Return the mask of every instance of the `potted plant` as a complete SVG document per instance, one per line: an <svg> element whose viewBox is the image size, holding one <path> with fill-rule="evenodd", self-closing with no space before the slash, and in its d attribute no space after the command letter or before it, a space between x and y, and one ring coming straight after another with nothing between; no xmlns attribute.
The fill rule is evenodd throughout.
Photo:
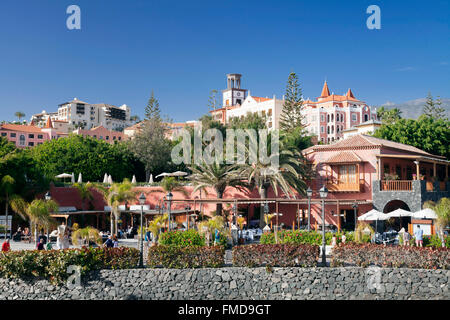
<svg viewBox="0 0 450 320"><path fill-rule="evenodd" d="M239 236L238 243L240 244L244 244L244 238L242 237L243 227L245 220L245 218L243 217L237 217L236 221L239 227Z"/></svg>

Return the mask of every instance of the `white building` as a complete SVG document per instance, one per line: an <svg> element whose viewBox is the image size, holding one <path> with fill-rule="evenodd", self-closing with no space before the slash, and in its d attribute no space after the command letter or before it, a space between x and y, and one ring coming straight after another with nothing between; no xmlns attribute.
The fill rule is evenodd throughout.
<svg viewBox="0 0 450 320"><path fill-rule="evenodd" d="M343 131L343 139L349 138L350 137L354 135L361 134L372 135L377 129L381 127L381 122L376 120L369 120L369 121L361 123Z"/></svg>
<svg viewBox="0 0 450 320"><path fill-rule="evenodd" d="M130 108L125 104L119 107L102 103L100 104L90 104L74 98L72 101L66 102L59 105L57 113L47 113L44 111L43 113L31 116L34 121L40 123L45 122L49 115L53 121L67 122L67 130L70 131L80 128L88 130L95 127L102 126L109 130L116 130L121 131L132 124L130 120Z"/></svg>

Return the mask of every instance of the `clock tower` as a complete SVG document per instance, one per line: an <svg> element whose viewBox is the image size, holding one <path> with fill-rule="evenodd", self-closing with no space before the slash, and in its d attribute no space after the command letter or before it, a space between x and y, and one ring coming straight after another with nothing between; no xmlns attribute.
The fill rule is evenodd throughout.
<svg viewBox="0 0 450 320"><path fill-rule="evenodd" d="M247 90L241 88L241 80L242 74L227 74L227 89L223 90L223 107L234 106L238 104L241 105L247 96Z"/></svg>

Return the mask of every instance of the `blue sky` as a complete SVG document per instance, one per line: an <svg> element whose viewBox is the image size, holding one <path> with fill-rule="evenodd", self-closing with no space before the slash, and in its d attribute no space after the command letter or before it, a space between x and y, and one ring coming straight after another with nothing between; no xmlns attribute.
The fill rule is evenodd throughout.
<svg viewBox="0 0 450 320"><path fill-rule="evenodd" d="M0 120L13 120L15 111L24 111L28 118L41 110L56 111L58 104L74 98L93 103L128 104L134 113L142 117L146 103L153 88L163 111L175 121L194 120L207 112L208 95L212 89L224 89L226 85L225 73L243 73L242 86L256 96L282 96L289 72L294 71L299 74L305 98L319 96L325 77L333 93L341 94L351 87L355 95L371 105L378 105L390 101L398 103L426 96L429 90L435 96L450 97L450 1L324 1L245 1L226 1L70 0L41 0L37 1L1 0L0 8ZM66 25L66 7L76 3L81 9L81 30L67 30ZM381 30L370 30L366 28L367 8L372 3L381 8Z"/></svg>

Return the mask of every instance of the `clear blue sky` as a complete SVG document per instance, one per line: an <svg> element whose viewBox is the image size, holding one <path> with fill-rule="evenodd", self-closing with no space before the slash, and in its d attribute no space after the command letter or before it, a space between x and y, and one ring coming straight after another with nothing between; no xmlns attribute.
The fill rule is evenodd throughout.
<svg viewBox="0 0 450 320"><path fill-rule="evenodd" d="M207 112L207 101L211 89L225 89L225 73L243 73L242 86L256 96L282 96L289 71L295 71L299 74L305 97L318 97L326 77L331 91L341 94L351 87L355 95L371 105L378 105L387 101L400 102L424 97L430 90L434 96L450 97L450 1L336 1L228 0L224 1L74 0L0 0L0 120L13 120L15 111L24 111L27 119L41 110L56 111L57 105L75 97L91 103L128 104L134 113L142 117L146 103L153 88L163 111L176 121L196 119ZM75 3L81 7L81 30L67 30L66 25L66 7ZM381 30L367 30L366 25L366 9L371 3L381 7Z"/></svg>

